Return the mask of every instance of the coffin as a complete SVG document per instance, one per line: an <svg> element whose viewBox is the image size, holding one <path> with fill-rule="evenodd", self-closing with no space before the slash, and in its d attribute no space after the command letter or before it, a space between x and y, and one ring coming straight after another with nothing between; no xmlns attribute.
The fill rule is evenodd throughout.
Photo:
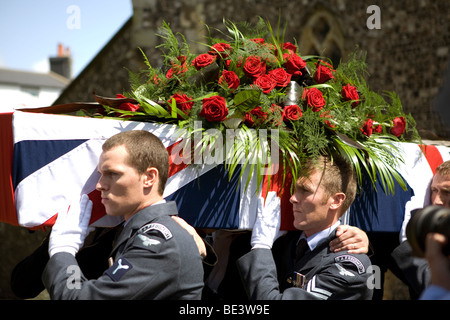
<svg viewBox="0 0 450 320"><path fill-rule="evenodd" d="M141 129L150 131L160 138L171 155L175 154L179 141L175 137L176 126L172 125L108 119L89 118L66 115L35 112L17 111L13 113L0 114L1 145L0 168L0 222L35 229L53 225L57 213L64 210L83 193L87 193L94 202L91 226L116 226L121 220L106 215L95 186L98 179L97 164L103 142L111 136L121 131ZM270 183L267 175L258 189L255 178L251 178L248 188L244 187L249 171L240 176L238 169L230 178L223 164L194 164L178 163L171 157L169 178L164 195L165 199L177 201L180 216L197 228L232 229L251 229L256 218L257 196L264 196L267 191L276 191L282 199L282 230L292 230L292 207L289 202L289 178L282 186L281 171L271 177ZM407 183L406 191L396 185L395 194L386 194L377 183L377 191L363 181L362 190L345 217L346 223L351 223L367 231L398 232L411 209L422 207L427 204L427 189L436 167L442 162L450 159L450 148L445 146L425 145L421 147L412 143L397 143L398 148L404 156L404 161L397 169Z"/></svg>

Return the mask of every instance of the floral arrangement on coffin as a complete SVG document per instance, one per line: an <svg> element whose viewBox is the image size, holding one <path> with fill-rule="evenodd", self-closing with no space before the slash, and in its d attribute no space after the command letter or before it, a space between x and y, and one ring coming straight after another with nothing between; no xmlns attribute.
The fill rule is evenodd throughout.
<svg viewBox="0 0 450 320"><path fill-rule="evenodd" d="M404 188L404 182L394 169L397 161L401 161L401 157L393 146L391 142L420 139L415 128L414 118L404 113L399 97L395 93L385 92L382 96L370 90L364 78L367 76L365 57L356 51L335 68L328 58L315 56L301 56L296 43L285 42L278 26L276 34L269 23L262 19L255 25L223 21L228 32L223 40L212 37L209 27L204 53L192 53L183 35L173 33L169 25L164 22L158 35L163 38L164 63L162 67L154 68L143 55L148 68L136 74L130 72L131 91L114 99L97 100L106 108L101 116L117 117L130 120L177 124L186 140L192 142L191 136L201 133L201 138L194 143L193 148L200 153L212 152L211 146L225 141L216 135L218 131L226 138L226 131L230 130L235 134L234 147L220 156L232 175L238 165L255 167L259 183L264 173L263 168L269 168L279 161L285 172L290 172L295 176L304 158L337 151L351 160L361 180L361 170L365 169L374 182L378 172L385 191L393 191L393 178ZM279 157L274 159L274 146L279 152Z"/></svg>

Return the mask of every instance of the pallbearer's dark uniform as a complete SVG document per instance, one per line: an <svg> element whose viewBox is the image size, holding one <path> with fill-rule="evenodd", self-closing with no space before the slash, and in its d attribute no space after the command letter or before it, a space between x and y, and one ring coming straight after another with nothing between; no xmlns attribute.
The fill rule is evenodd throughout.
<svg viewBox="0 0 450 320"><path fill-rule="evenodd" d="M272 249L255 249L240 258L237 262L240 273L250 299L263 300L286 299L290 300L297 299L331 299L364 299L371 300L373 291L370 287L370 277L373 273L367 270L372 263L366 254L350 254L346 252L332 253L329 249L329 242L335 238L335 230L329 237L324 239L311 251L307 249L305 253L297 259L297 248L301 232L290 232L276 241Z"/></svg>
<svg viewBox="0 0 450 320"><path fill-rule="evenodd" d="M66 271L69 266L78 264L74 257L66 252L56 253L49 261L44 271L43 281L52 299L86 299L90 300L101 299L200 299L203 286L203 269L202 260L193 237L175 221L170 217L177 214L177 208L174 202L153 205L143 209L130 218L116 240L111 256L111 266L97 280L89 281L81 274L81 280L79 288L72 282L74 274Z"/></svg>

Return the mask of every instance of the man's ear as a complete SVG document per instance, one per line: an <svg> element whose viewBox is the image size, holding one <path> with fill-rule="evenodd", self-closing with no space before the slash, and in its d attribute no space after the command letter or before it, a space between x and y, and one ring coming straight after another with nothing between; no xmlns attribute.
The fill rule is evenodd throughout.
<svg viewBox="0 0 450 320"><path fill-rule="evenodd" d="M144 187L148 188L156 185L159 180L159 172L157 168L151 167L152 168L148 168L147 170L144 174L143 181Z"/></svg>
<svg viewBox="0 0 450 320"><path fill-rule="evenodd" d="M339 208L342 205L346 198L346 195L343 193L336 193L335 195L331 197L332 201L330 205L330 208L335 210Z"/></svg>

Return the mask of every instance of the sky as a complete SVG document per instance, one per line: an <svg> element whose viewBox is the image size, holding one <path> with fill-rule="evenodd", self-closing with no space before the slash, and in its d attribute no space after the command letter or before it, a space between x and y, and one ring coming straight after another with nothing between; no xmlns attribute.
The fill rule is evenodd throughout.
<svg viewBox="0 0 450 320"><path fill-rule="evenodd" d="M132 0L0 0L0 68L39 72L49 72L49 57L57 56L59 42L65 48L69 48L72 58L72 77L75 78L117 32L132 15Z"/></svg>

